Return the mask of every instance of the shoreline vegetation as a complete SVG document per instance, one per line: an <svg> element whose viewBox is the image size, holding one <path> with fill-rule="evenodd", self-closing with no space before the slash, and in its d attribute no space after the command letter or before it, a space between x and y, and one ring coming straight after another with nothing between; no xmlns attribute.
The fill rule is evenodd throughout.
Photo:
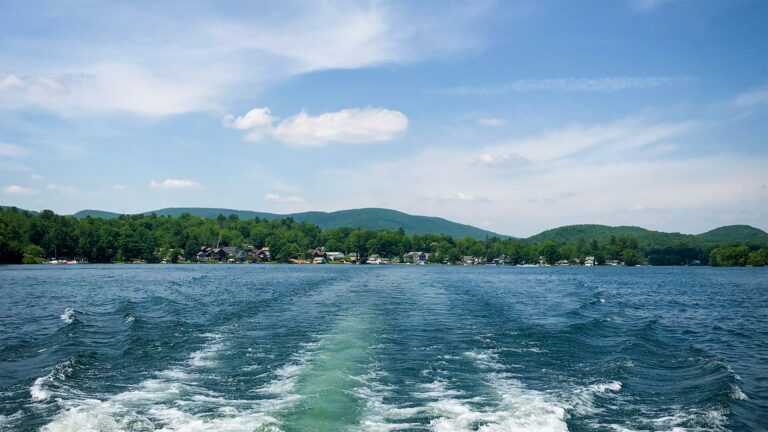
<svg viewBox="0 0 768 432"><path fill-rule="evenodd" d="M627 235L618 235L592 230L593 235L567 227L547 231L527 239L488 237L484 239L456 238L443 234L408 234L403 230L370 230L344 227L323 229L309 222L297 222L291 218L267 220L259 218L241 219L236 215L219 215L215 218L199 217L186 213L178 216L128 215L112 218L62 216L47 210L37 213L10 207L0 209L0 264L147 263L197 263L394 264L507 265L533 266L570 265L659 266L710 265L715 266L768 266L768 239L739 240L654 232L638 229Z"/></svg>

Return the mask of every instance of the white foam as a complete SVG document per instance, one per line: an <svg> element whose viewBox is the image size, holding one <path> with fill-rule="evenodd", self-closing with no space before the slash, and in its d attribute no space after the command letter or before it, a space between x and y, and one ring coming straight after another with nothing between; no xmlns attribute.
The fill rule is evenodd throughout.
<svg viewBox="0 0 768 432"><path fill-rule="evenodd" d="M451 388L450 383L442 378L425 385L431 391L416 394L421 397L429 397L435 399L426 404L427 414L433 418L430 422L430 428L436 432L474 431L489 432L514 431L525 432L567 432L565 409L548 394L527 388L510 373L501 371L507 368L501 363L497 354L492 350L466 352L465 356L473 360L478 369L488 371L483 374L485 383L491 391L488 395L471 398L462 398L463 393Z"/></svg>
<svg viewBox="0 0 768 432"><path fill-rule="evenodd" d="M188 360L190 365L197 368L209 368L214 366L217 364L216 359L217 356L223 348L222 336L218 334L213 334L208 333L201 335L210 339L201 350L191 353Z"/></svg>
<svg viewBox="0 0 768 432"><path fill-rule="evenodd" d="M605 397L609 394L618 393L622 388L622 383L618 381L611 381L592 384L584 388L576 389L571 396L571 408L582 414L592 414L602 411L594 406L594 401L596 394Z"/></svg>
<svg viewBox="0 0 768 432"><path fill-rule="evenodd" d="M52 396L52 392L48 387L56 382L65 380L68 374L72 372L72 364L68 361L57 365L46 375L35 379L29 390L33 400L37 402L42 402L47 400Z"/></svg>
<svg viewBox="0 0 768 432"><path fill-rule="evenodd" d="M681 409L677 409L659 417L655 418L642 418L630 421L629 424L621 425L614 424L608 425L604 425L618 432L644 432L650 429L655 430L671 432L724 432L727 430L725 426L727 421L726 412L719 410L694 408L685 410Z"/></svg>
<svg viewBox="0 0 768 432"><path fill-rule="evenodd" d="M74 393L58 400L64 409L55 416L52 421L42 428L42 432L106 432L132 430L187 431L195 432L222 431L234 432L259 430L276 431L277 420L264 412L255 401L237 400L228 399L217 393L197 386L197 368L214 364L215 354L223 347L222 336L208 333L209 342L200 350L192 354L184 364L156 373L154 378L145 380L126 391L102 400L78 397ZM57 371L53 370L48 376L37 379L30 391L34 397L51 397L45 386ZM204 407L207 413L185 412L190 406Z"/></svg>
<svg viewBox="0 0 768 432"><path fill-rule="evenodd" d="M733 390L731 395L733 399L740 400L746 400L750 399L748 397L738 386L734 385L732 389Z"/></svg>
<svg viewBox="0 0 768 432"><path fill-rule="evenodd" d="M71 324L73 321L75 316L75 312L73 308L69 307L67 307L64 311L60 317L60 319L66 323L67 324Z"/></svg>

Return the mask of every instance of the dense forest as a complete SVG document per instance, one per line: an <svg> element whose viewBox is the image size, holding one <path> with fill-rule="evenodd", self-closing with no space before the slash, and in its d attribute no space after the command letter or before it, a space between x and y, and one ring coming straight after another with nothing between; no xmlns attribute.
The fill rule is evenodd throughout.
<svg viewBox="0 0 768 432"><path fill-rule="evenodd" d="M272 261L286 262L290 259L307 257L314 248L323 247L328 251L355 253L362 257L376 254L398 261L406 252L417 251L429 253L429 261L435 263L455 263L467 256L477 257L479 262L488 262L500 257L510 264L537 263L541 260L551 265L563 260L582 263L587 256L595 257L597 263L615 260L631 265L678 265L763 266L768 264L768 246L762 242L735 243L730 241L699 240L687 237L666 242L645 242L629 235L597 239L580 237L563 242L552 239L544 240L489 237L481 240L470 238L455 239L445 234L421 234L407 235L404 230L369 230L349 228L331 228L324 230L308 222L297 222L290 218L271 220L256 218L244 220L235 215L206 218L183 214L177 217L150 215L122 216L110 219L89 217L81 218L58 215L48 210L37 213L4 207L0 211L0 263L40 263L56 257L83 258L92 263L129 262L193 261L202 246L235 246L245 250L269 247Z"/></svg>

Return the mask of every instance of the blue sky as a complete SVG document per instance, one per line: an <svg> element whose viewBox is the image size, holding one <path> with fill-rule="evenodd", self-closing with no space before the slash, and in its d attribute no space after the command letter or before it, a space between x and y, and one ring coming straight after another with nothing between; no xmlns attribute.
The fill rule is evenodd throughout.
<svg viewBox="0 0 768 432"><path fill-rule="evenodd" d="M555 226L578 223L643 226L652 229L696 233L727 224L746 223L768 230L768 13L768 1L635 1L589 2L161 2L0 2L0 204L70 213L86 208L135 213L169 206L223 207L276 212L381 207L442 217L521 237Z"/></svg>

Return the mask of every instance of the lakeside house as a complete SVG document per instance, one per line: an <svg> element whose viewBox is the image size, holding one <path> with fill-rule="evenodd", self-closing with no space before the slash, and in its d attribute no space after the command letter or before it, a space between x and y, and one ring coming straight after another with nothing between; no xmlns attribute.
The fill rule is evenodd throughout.
<svg viewBox="0 0 768 432"><path fill-rule="evenodd" d="M594 256L587 256L586 258L585 256L584 266L594 266L596 265L596 261Z"/></svg>
<svg viewBox="0 0 768 432"><path fill-rule="evenodd" d="M256 262L267 262L271 260L271 255L269 247L264 247L260 249L254 249L251 253L251 259Z"/></svg>
<svg viewBox="0 0 768 432"><path fill-rule="evenodd" d="M327 252L325 253L327 261L343 261L346 257L345 253L339 252Z"/></svg>
<svg viewBox="0 0 768 432"><path fill-rule="evenodd" d="M407 263L423 265L428 263L429 258L430 254L425 252L415 251L404 254L403 259L404 262Z"/></svg>
<svg viewBox="0 0 768 432"><path fill-rule="evenodd" d="M605 265L614 266L622 266L626 265L622 262L618 260L612 259L614 260L605 260Z"/></svg>
<svg viewBox="0 0 768 432"><path fill-rule="evenodd" d="M383 264L391 264L391 260L387 258L382 257L378 254L371 254L366 262L366 264L382 265Z"/></svg>

